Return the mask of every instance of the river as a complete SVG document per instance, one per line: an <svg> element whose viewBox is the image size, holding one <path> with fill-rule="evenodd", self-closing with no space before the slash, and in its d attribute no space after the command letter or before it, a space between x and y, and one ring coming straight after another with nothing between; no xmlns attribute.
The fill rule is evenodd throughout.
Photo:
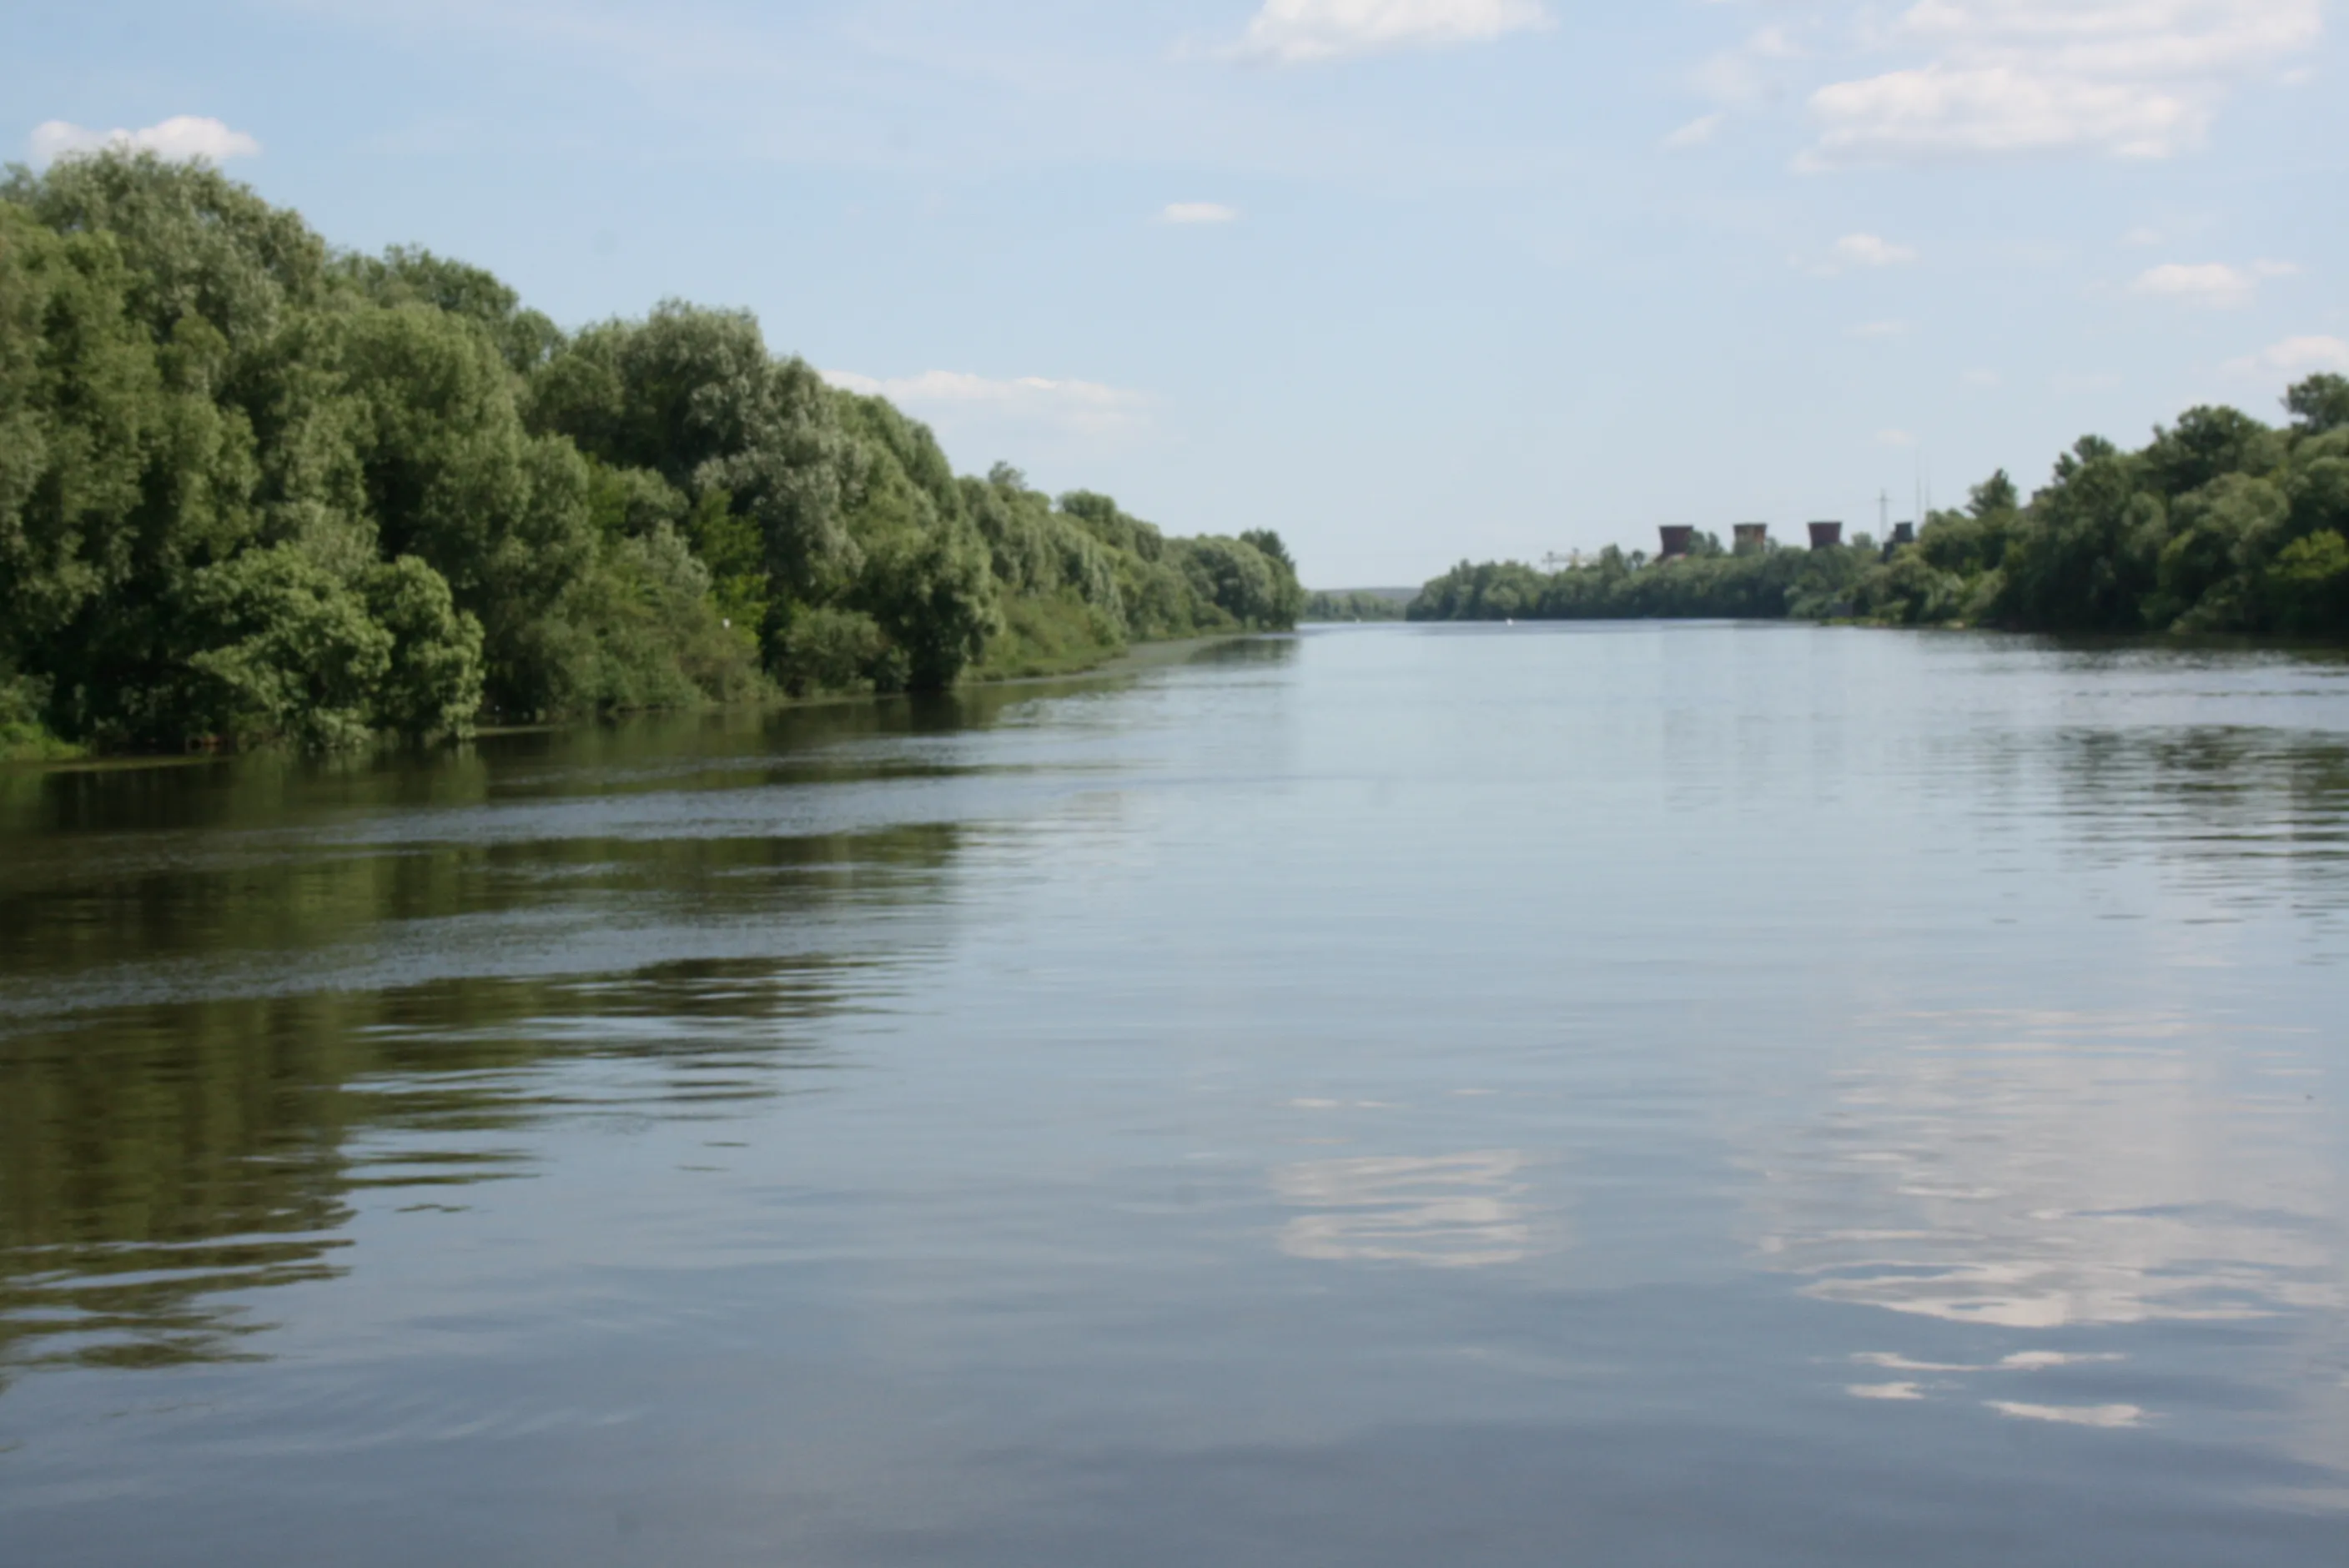
<svg viewBox="0 0 2349 1568"><path fill-rule="evenodd" d="M2338 1564L2349 1536L2349 663L2315 656L1772 625L1346 626L1225 645L1126 676L887 702L498 736L443 755L0 771L0 1557L13 1564Z"/></svg>

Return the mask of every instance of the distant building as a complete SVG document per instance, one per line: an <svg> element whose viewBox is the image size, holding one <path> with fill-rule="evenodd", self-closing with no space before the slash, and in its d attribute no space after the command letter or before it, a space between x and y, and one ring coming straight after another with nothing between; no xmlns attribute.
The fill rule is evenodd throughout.
<svg viewBox="0 0 2349 1568"><path fill-rule="evenodd" d="M1661 525L1660 529L1661 540L1660 560L1667 560L1685 556L1690 552L1694 532L1693 525Z"/></svg>
<svg viewBox="0 0 2349 1568"><path fill-rule="evenodd" d="M1757 554L1764 552L1768 547L1769 525L1765 522L1741 522L1733 525L1733 552L1739 555Z"/></svg>
<svg viewBox="0 0 2349 1568"><path fill-rule="evenodd" d="M1844 524L1838 521L1819 521L1807 523L1810 546L1815 551L1838 547L1842 542Z"/></svg>

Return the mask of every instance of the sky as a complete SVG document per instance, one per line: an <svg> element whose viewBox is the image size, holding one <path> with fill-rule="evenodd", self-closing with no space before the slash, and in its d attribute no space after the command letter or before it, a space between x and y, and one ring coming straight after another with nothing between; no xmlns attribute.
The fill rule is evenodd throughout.
<svg viewBox="0 0 2349 1568"><path fill-rule="evenodd" d="M1918 0L1913 4L1541 0L216 0L207 6L81 0L12 15L0 60L0 155L35 164L112 139L213 160L347 248L416 243L489 267L564 325L642 313L664 297L754 309L771 346L930 422L959 469L1009 460L1045 490L1097 489L1176 533L1278 529L1312 587L1415 584L1458 561L1645 544L1660 523L1766 521L1786 540L1807 520L1908 518L1922 486L1942 505L2001 466L2030 490L2081 434L2137 444L2187 407L2222 401L2274 420L2282 387L2313 370L2349 370L2349 108L2341 30L2325 0Z"/></svg>

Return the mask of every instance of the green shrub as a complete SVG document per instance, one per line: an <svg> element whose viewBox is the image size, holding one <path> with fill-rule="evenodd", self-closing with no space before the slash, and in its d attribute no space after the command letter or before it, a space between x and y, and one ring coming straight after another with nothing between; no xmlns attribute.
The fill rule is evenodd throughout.
<svg viewBox="0 0 2349 1568"><path fill-rule="evenodd" d="M800 611L781 636L776 665L777 681L792 696L900 690L905 685L906 663L872 615L861 611L820 607Z"/></svg>

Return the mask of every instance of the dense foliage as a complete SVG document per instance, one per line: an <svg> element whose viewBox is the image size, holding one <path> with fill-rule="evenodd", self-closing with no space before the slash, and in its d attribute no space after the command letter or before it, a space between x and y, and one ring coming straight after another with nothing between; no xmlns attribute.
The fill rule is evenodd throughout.
<svg viewBox="0 0 2349 1568"><path fill-rule="evenodd" d="M965 675L1090 664L1133 639L1292 624L1303 596L1277 535L1173 540L1091 492L1050 500L1006 466L982 480L954 475L931 433L883 401L834 390L802 360L771 355L750 315L677 304L566 335L487 272L417 250L337 254L301 221L211 169L109 151L0 181L0 751L77 744L125 749L285 741L333 748L378 734L460 735L483 717L512 721L792 693L942 688Z"/></svg>
<svg viewBox="0 0 2349 1568"><path fill-rule="evenodd" d="M1730 555L1705 534L1688 556L1654 563L1610 548L1593 564L1549 574L1513 562L1461 565L1426 585L1409 609L1413 619L1621 618L1659 616L1847 617L1897 624L1984 624L2032 631L2215 633L2349 639L2349 378L2320 374L2292 387L2284 401L2292 421L2277 429L2228 407L2196 407L2134 453L2091 436L2059 459L2049 482L2025 502L2003 471L1974 488L1965 509L1932 512L1912 542L1880 552L1865 542L1821 551L1779 550Z"/></svg>
<svg viewBox="0 0 2349 1568"><path fill-rule="evenodd" d="M1548 573L1518 562L1463 563L1425 585L1407 608L1413 620L1598 619L1699 617L1826 617L1847 613L1857 586L1878 557L1865 544L1818 551L1774 550L1745 555L1726 554L1711 535L1699 534L1690 555L1661 562L1609 545L1592 563Z"/></svg>
<svg viewBox="0 0 2349 1568"><path fill-rule="evenodd" d="M1308 621L1338 622L1401 620L1411 597L1408 591L1354 590L1350 591L1317 591L1307 593L1299 619Z"/></svg>

